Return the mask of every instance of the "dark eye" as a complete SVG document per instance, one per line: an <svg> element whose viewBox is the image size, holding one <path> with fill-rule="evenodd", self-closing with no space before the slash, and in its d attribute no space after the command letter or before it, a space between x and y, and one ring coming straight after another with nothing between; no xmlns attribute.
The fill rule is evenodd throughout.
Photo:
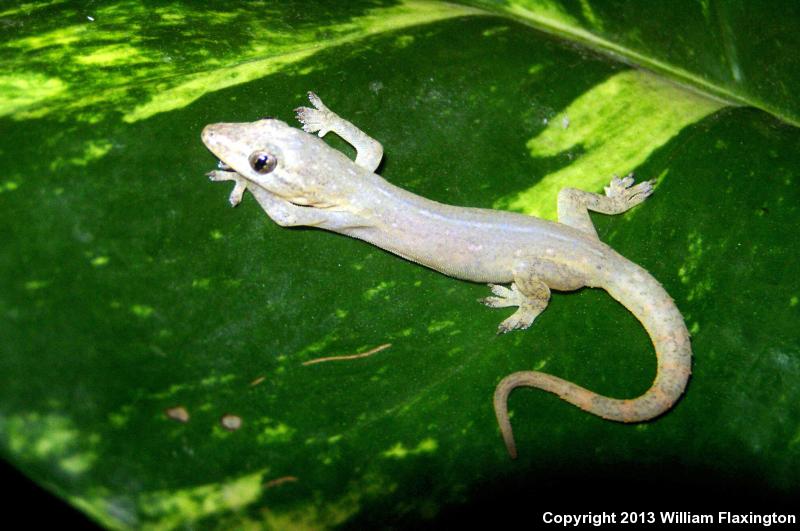
<svg viewBox="0 0 800 531"><path fill-rule="evenodd" d="M261 174L267 174L274 170L277 164L277 159L270 154L262 151L256 151L251 154L249 158L249 162L252 168L257 172Z"/></svg>

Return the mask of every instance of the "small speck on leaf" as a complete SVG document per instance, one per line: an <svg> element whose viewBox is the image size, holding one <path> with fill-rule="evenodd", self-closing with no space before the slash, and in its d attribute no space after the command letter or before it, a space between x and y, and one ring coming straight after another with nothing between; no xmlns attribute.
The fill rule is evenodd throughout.
<svg viewBox="0 0 800 531"><path fill-rule="evenodd" d="M166 409L164 413L169 418L178 422L185 423L189 421L190 417L188 412L185 407L181 406L177 406Z"/></svg>
<svg viewBox="0 0 800 531"><path fill-rule="evenodd" d="M154 308L146 305L140 304L135 304L130 307L130 311L135 315L142 318L147 318L151 316L154 312Z"/></svg>
<svg viewBox="0 0 800 531"><path fill-rule="evenodd" d="M243 422L240 416L230 414L226 414L221 417L220 421L220 425L225 429L229 431L235 431L241 428Z"/></svg>
<svg viewBox="0 0 800 531"><path fill-rule="evenodd" d="M25 282L25 289L29 291L33 291L42 289L48 286L50 282L49 281L35 280L32 280Z"/></svg>
<svg viewBox="0 0 800 531"><path fill-rule="evenodd" d="M264 484L264 488L268 489L282 485L286 483L295 482L299 481L298 477L292 476L283 476L285 477L280 477L269 481Z"/></svg>
<svg viewBox="0 0 800 531"><path fill-rule="evenodd" d="M105 256L98 256L93 258L92 258L90 262L93 267L101 267L107 265L109 262L109 257Z"/></svg>

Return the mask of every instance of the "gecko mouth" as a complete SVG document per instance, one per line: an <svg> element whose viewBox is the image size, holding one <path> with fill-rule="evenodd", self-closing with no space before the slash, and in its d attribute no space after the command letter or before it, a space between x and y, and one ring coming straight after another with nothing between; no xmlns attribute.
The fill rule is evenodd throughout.
<svg viewBox="0 0 800 531"><path fill-rule="evenodd" d="M217 164L217 168L222 171L227 171L234 172L233 168L228 165L221 160L218 160Z"/></svg>

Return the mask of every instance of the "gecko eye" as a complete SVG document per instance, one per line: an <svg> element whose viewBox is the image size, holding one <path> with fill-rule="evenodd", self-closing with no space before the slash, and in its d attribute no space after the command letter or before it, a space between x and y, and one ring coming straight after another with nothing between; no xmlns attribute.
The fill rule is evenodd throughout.
<svg viewBox="0 0 800 531"><path fill-rule="evenodd" d="M251 154L249 158L249 162L251 166L257 173L266 174L274 170L277 165L277 159L271 154L261 151L256 151Z"/></svg>

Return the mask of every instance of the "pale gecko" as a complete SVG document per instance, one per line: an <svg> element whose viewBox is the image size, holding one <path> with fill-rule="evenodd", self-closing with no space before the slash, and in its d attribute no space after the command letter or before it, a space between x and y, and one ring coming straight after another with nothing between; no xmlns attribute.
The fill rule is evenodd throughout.
<svg viewBox="0 0 800 531"><path fill-rule="evenodd" d="M509 454L515 459L517 452L508 413L507 399L512 390L523 385L543 389L601 418L627 423L646 421L668 411L684 392L691 372L691 339L680 312L663 287L646 271L601 242L588 213L621 214L645 200L654 190L654 183L647 181L634 185L633 175L612 179L603 195L566 187L558 193L558 223L521 214L488 209L457 207L429 200L395 186L375 173L384 153L380 143L327 108L315 94L308 93L314 108L295 109L303 131L271 117L248 123L217 123L204 127L202 142L220 159L219 169L208 174L213 181L235 181L230 201L235 207L248 189L270 218L280 226L311 226L357 238L452 277L489 284L493 295L480 301L491 308L518 307L512 315L500 323L498 333L528 328L548 304L552 290L569 291L585 287L602 288L633 313L649 333L657 355L657 370L654 382L645 393L634 399L612 399L538 370L514 372L501 380L494 394L494 410ZM320 139L332 131L356 149L355 162Z"/></svg>

